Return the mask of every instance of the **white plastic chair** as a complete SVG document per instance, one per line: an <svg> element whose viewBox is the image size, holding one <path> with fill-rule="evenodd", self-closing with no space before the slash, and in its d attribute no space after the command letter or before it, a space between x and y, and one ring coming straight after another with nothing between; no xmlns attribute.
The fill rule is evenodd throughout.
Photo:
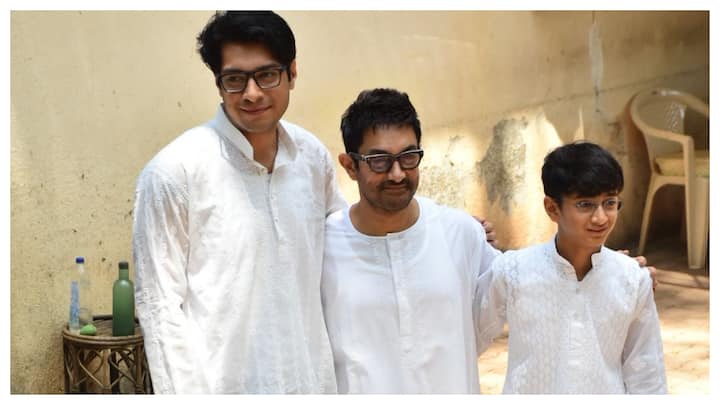
<svg viewBox="0 0 720 405"><path fill-rule="evenodd" d="M633 121L643 134L647 148L651 175L643 216L638 254L642 254L645 249L650 216L654 196L661 187L671 184L685 186L685 222L687 230L688 265L692 269L705 267L708 244L709 230L709 150L695 150L695 141L692 136L685 133L685 116L688 108L701 114L709 119L709 106L694 96L675 90L658 88L639 92L632 101L630 112Z"/></svg>

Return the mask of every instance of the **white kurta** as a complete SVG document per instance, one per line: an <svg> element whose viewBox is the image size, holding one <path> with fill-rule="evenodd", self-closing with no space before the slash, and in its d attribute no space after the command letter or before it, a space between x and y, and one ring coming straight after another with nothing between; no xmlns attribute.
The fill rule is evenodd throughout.
<svg viewBox="0 0 720 405"><path fill-rule="evenodd" d="M133 237L137 313L145 335L145 347L155 391L161 393L321 393L336 391L331 352L321 309L320 286L325 216L346 206L336 187L334 166L327 150L312 134L293 124L281 122L278 151L272 174L253 160L253 149L247 140L228 120L220 107L214 119L181 135L158 153L145 167L137 181Z"/></svg>
<svg viewBox="0 0 720 405"><path fill-rule="evenodd" d="M652 282L647 271L640 268L634 259L605 248L592 256L592 269L580 283L571 264L557 253L554 240L547 243L516 251L507 252L492 264L490 289L481 302L477 324L481 352L500 333L506 320L509 326L508 366L503 393L565 393L584 394L617 393L666 393L667 389L659 321L653 297Z"/></svg>
<svg viewBox="0 0 720 405"><path fill-rule="evenodd" d="M481 225L466 213L438 205L427 199L416 197L420 207L419 220L407 230L382 237L368 236L360 233L353 227L346 209L327 217L326 244L322 283L323 306L333 351L339 393L479 393L476 345L473 326L472 303L478 281L499 252L487 243L485 232Z"/></svg>

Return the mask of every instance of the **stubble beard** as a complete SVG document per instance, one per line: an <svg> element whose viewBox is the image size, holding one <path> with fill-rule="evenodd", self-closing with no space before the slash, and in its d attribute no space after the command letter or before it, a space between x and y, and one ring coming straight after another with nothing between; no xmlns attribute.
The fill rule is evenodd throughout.
<svg viewBox="0 0 720 405"><path fill-rule="evenodd" d="M417 187L415 183L407 179L402 182L405 186L405 192L400 195L389 195L385 191L385 185L390 182L383 183L376 188L374 197L365 194L365 199L371 206L377 210L386 212L387 213L395 213L406 209L413 200Z"/></svg>

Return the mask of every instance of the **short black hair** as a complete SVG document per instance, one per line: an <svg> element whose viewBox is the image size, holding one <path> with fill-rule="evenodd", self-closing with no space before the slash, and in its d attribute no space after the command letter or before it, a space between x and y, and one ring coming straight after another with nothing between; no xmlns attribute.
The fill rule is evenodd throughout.
<svg viewBox="0 0 720 405"><path fill-rule="evenodd" d="M605 149L594 143L580 141L558 147L549 153L545 158L542 170L542 178L545 195L560 203L563 196L574 195L581 197L593 197L605 193L620 193L624 185L623 171L616 159Z"/></svg>
<svg viewBox="0 0 720 405"><path fill-rule="evenodd" d="M410 126L414 130L419 147L420 146L421 134L421 126L416 111L407 94L394 89L384 88L375 89L362 91L354 102L347 108L342 117L340 127L346 152L357 152L363 141L364 132L370 129L374 130L381 127L401 126Z"/></svg>
<svg viewBox="0 0 720 405"><path fill-rule="evenodd" d="M222 59L221 52L223 44L232 43L253 43L260 44L266 47L274 59L281 64L287 66L288 78L290 74L289 67L296 56L296 50L294 34L285 20L272 11L218 11L211 18L197 38L197 49L205 63L216 76L220 74Z"/></svg>

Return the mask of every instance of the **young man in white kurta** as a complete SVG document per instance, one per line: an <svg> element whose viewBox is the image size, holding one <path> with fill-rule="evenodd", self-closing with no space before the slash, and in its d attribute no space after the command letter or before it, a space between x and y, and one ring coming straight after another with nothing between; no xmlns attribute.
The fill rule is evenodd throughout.
<svg viewBox="0 0 720 405"><path fill-rule="evenodd" d="M137 312L142 324L155 392L252 393L289 392L323 393L335 391L331 352L322 315L319 287L324 235L325 214L344 207L336 191L332 164L327 151L315 137L301 128L286 122L280 124L278 154L272 174L253 160L251 146L219 108L216 118L206 124L189 130L166 147L145 167L138 180L136 200L134 252L136 261Z"/></svg>
<svg viewBox="0 0 720 405"><path fill-rule="evenodd" d="M200 54L216 75L216 82L223 101L212 121L187 131L159 152L144 168L137 181L133 236L137 314L144 332L145 346L155 393L336 393L331 351L321 309L320 288L325 216L345 205L335 185L334 166L327 150L312 134L297 126L280 120L286 109L296 76L294 39L289 27L278 15L267 12L217 13L200 36Z"/></svg>
<svg viewBox="0 0 720 405"><path fill-rule="evenodd" d="M405 230L383 236L368 236L356 230L349 218L349 208L335 213L327 219L325 258L322 283L323 304L333 351L339 393L479 393L478 373L472 305L478 283L494 258L501 253L487 243L482 226L465 212L439 205L423 197L415 197L420 209L418 221Z"/></svg>
<svg viewBox="0 0 720 405"><path fill-rule="evenodd" d="M602 246L613 227L621 203L617 196L622 189L622 171L612 156L597 145L577 143L560 147L548 155L542 172L546 195L545 206L552 220L558 223L558 234L550 242L516 251L507 251L492 264L488 287L478 308L477 335L481 353L502 330L506 321L509 325L508 364L503 393L554 394L578 394L667 393L667 388L658 315L654 302L652 281L646 272L639 269L637 261Z"/></svg>

